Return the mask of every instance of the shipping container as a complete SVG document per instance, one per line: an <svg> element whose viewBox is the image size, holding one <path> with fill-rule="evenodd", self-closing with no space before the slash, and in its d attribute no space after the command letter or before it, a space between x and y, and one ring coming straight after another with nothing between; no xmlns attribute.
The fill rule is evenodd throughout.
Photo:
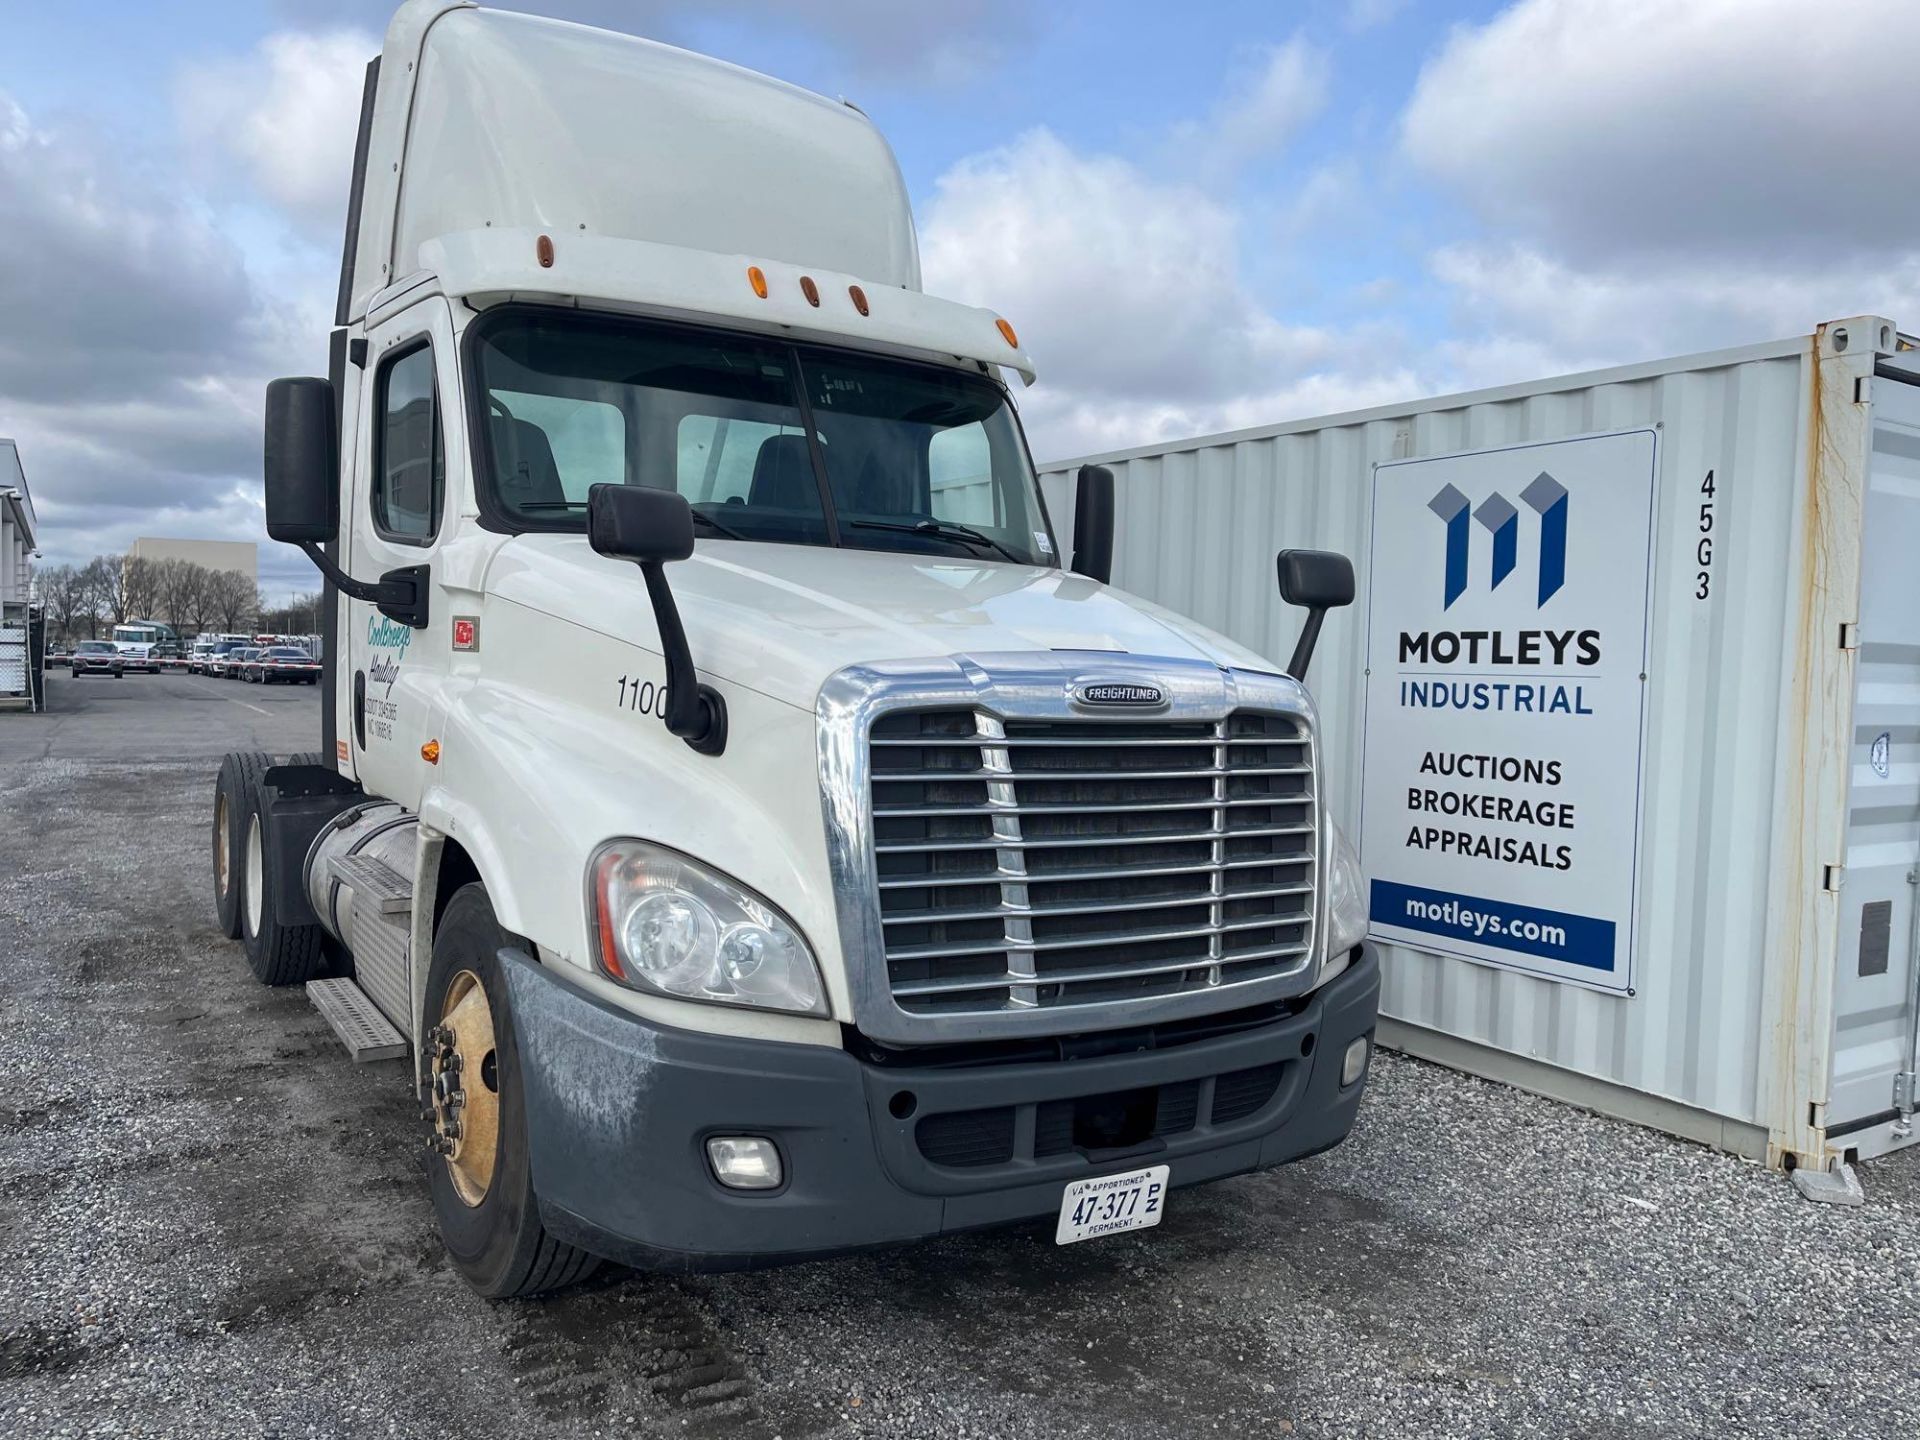
<svg viewBox="0 0 1920 1440"><path fill-rule="evenodd" d="M1329 796L1360 848L1384 970L1382 1041L1408 1052L1781 1165L1824 1169L1911 1142L1919 1000L1920 848L1920 353L1889 319L1836 320L1796 339L1091 456L1044 466L1048 506L1063 538L1071 534L1076 473L1090 463L1115 472L1118 515L1113 582L1285 661L1301 621L1276 595L1275 553L1285 547L1338 550L1355 562L1356 604L1329 617L1309 677L1321 714Z"/></svg>

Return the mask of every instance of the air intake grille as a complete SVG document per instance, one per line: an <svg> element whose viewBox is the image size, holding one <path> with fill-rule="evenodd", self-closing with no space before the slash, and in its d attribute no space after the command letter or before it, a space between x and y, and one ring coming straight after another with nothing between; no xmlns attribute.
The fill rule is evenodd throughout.
<svg viewBox="0 0 1920 1440"><path fill-rule="evenodd" d="M887 713L871 727L871 804L879 894L891 994L902 1011L927 1017L1069 1007L1195 991L1292 972L1306 963L1311 951L1315 863L1313 757L1309 733L1296 717L1240 711L1220 721L1112 721L1004 720L969 708Z"/></svg>

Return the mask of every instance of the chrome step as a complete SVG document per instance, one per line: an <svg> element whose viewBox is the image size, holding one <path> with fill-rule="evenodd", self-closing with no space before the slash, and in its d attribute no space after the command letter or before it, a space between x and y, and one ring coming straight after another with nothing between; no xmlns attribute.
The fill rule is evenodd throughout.
<svg viewBox="0 0 1920 1440"><path fill-rule="evenodd" d="M367 856L335 856L330 863L330 872L333 879L351 888L356 898L375 906L381 914L409 914L413 905L410 879L378 859Z"/></svg>
<svg viewBox="0 0 1920 1440"><path fill-rule="evenodd" d="M409 1047L399 1031L392 1026L373 1002L351 978L334 978L309 982L305 987L308 997L346 1047L355 1063L405 1058Z"/></svg>

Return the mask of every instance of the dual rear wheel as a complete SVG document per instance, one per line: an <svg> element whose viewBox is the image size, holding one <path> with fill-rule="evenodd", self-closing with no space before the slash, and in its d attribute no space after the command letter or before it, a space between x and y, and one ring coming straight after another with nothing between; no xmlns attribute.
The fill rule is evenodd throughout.
<svg viewBox="0 0 1920 1440"><path fill-rule="evenodd" d="M529 948L501 927L482 883L464 884L445 904L435 931L423 1005L426 1033L418 1047L418 1066L425 1085L429 1190L444 1242L456 1268L476 1291L489 1299L528 1296L576 1284L598 1269L599 1257L551 1237L542 1223L532 1180L520 1062L498 956L501 947ZM272 823L262 778L275 759L262 753L228 754L217 781L211 837L216 909L223 933L241 940L255 977L271 986L301 983L323 975L328 961L320 926L282 924L275 897ZM320 764L319 755L293 756L289 764Z"/></svg>

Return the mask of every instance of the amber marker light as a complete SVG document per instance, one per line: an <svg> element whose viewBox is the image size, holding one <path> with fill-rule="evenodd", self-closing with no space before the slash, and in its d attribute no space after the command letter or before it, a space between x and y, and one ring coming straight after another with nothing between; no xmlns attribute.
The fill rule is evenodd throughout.
<svg viewBox="0 0 1920 1440"><path fill-rule="evenodd" d="M756 266L749 266L746 273L750 286L758 298L767 299L769 293L766 277L762 270Z"/></svg>
<svg viewBox="0 0 1920 1440"><path fill-rule="evenodd" d="M1016 332L1009 322L1003 318L998 318L995 323L998 330L1009 346L1018 349L1019 343Z"/></svg>
<svg viewBox="0 0 1920 1440"><path fill-rule="evenodd" d="M595 924L603 970L616 979L625 981L627 977L619 957L608 899L609 882L613 871L621 861L618 853L608 853L601 858L594 877L594 898Z"/></svg>
<svg viewBox="0 0 1920 1440"><path fill-rule="evenodd" d="M859 285L849 285L849 294L858 313L863 317L868 316L870 312L868 300L864 291Z"/></svg>
<svg viewBox="0 0 1920 1440"><path fill-rule="evenodd" d="M542 268L550 268L554 265L555 254L553 240L545 234L539 236L536 245L536 254L538 262Z"/></svg>
<svg viewBox="0 0 1920 1440"><path fill-rule="evenodd" d="M818 288L814 280L808 276L801 276L800 287L809 304L817 309L820 304L820 300Z"/></svg>
<svg viewBox="0 0 1920 1440"><path fill-rule="evenodd" d="M421 746L420 755L425 762L432 765L437 765L440 757L441 747L437 739L432 739Z"/></svg>

